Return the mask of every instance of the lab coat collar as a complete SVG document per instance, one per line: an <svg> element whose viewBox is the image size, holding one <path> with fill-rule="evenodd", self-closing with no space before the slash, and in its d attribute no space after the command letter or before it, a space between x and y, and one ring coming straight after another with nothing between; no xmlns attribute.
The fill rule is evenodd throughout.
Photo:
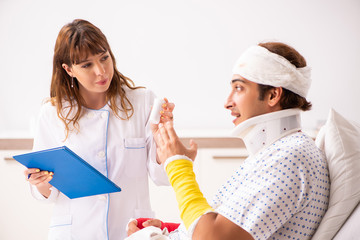
<svg viewBox="0 0 360 240"><path fill-rule="evenodd" d="M247 149L250 155L256 154L259 150L273 143L277 140L291 133L301 130L301 124L300 111L302 110L296 109L287 109L257 116L249 119L240 124L234 128L231 135L242 138Z"/></svg>

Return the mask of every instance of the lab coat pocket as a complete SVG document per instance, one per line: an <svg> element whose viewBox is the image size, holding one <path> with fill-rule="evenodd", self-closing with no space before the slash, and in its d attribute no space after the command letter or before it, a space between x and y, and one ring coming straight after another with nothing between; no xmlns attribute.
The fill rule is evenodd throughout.
<svg viewBox="0 0 360 240"><path fill-rule="evenodd" d="M71 240L71 233L72 219L71 215L67 215L63 216L54 216L52 217L49 229L48 238L50 240Z"/></svg>
<svg viewBox="0 0 360 240"><path fill-rule="evenodd" d="M124 158L123 158L126 162L126 170L125 172L128 177L133 178L146 177L147 175L147 159L146 142L145 138L126 138L128 139L124 139Z"/></svg>

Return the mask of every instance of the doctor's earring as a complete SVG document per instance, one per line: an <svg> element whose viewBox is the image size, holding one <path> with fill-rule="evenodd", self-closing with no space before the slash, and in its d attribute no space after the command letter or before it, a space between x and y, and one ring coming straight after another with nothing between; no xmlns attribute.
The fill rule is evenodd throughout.
<svg viewBox="0 0 360 240"><path fill-rule="evenodd" d="M74 83L74 79L72 75L71 77L71 88L73 88Z"/></svg>

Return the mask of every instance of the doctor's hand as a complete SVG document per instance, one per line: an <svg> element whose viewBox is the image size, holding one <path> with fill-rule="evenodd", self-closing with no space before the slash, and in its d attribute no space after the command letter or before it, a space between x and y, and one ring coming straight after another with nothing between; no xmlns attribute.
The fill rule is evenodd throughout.
<svg viewBox="0 0 360 240"><path fill-rule="evenodd" d="M37 187L40 193L46 197L48 197L50 194L50 187L52 187L52 186L49 182L53 177L53 172L45 171L40 171L39 169L33 168L29 168L24 171L24 175L26 176L26 180L30 182L29 183Z"/></svg>
<svg viewBox="0 0 360 240"><path fill-rule="evenodd" d="M162 109L160 112L160 122L158 123L164 123L169 121L173 121L173 113L172 113L175 107L175 104L171 102L169 102L167 98L164 98L165 103L162 105ZM151 129L153 133L157 131L158 129L158 124L150 124Z"/></svg>
<svg viewBox="0 0 360 240"><path fill-rule="evenodd" d="M190 148L186 148L182 143L176 133L173 127L173 121L169 121L164 124L160 123L158 126L158 131L153 132L154 138L157 145L157 154L159 159L162 164L170 157L177 155L184 155L188 157L194 161L197 154L197 144L192 140L190 140Z"/></svg>

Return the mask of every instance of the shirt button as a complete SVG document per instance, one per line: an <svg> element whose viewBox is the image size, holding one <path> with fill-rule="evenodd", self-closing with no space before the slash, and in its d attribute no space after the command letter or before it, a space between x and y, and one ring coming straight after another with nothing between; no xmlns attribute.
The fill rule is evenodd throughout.
<svg viewBox="0 0 360 240"><path fill-rule="evenodd" d="M102 118L107 118L108 116L107 112L103 112L101 115Z"/></svg>
<svg viewBox="0 0 360 240"><path fill-rule="evenodd" d="M91 118L90 119L94 117L95 115L95 113L94 112L90 112L87 114L87 118Z"/></svg>
<svg viewBox="0 0 360 240"><path fill-rule="evenodd" d="M102 201L106 201L107 199L108 198L104 195L98 195L98 199Z"/></svg>
<svg viewBox="0 0 360 240"><path fill-rule="evenodd" d="M97 152L99 153L97 154L99 158L104 158L105 156L105 152L103 151L99 151L101 152Z"/></svg>

